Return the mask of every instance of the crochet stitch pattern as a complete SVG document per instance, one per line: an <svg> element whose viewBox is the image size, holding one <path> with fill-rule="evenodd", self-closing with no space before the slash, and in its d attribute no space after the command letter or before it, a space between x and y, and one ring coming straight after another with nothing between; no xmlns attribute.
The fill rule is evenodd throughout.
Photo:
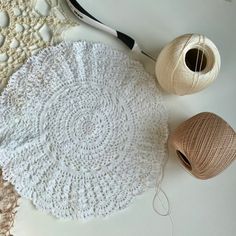
<svg viewBox="0 0 236 236"><path fill-rule="evenodd" d="M17 207L19 196L15 191L12 185L7 181L3 180L2 176L2 172L0 169L0 236L10 236L10 230L13 225Z"/></svg>
<svg viewBox="0 0 236 236"><path fill-rule="evenodd" d="M102 44L81 41L74 43L64 42L54 47L50 47L31 57L11 78L0 99L0 123L3 124L0 130L0 164L3 168L4 178L12 182L21 195L32 200L36 207L52 214L57 217L71 219L106 216L116 211L126 208L133 198L147 189L154 186L166 160L166 145L168 133L167 124L167 113L163 104L161 94L157 88L155 79L147 73L139 62L130 58L124 53Z"/></svg>
<svg viewBox="0 0 236 236"><path fill-rule="evenodd" d="M58 0L39 0L41 5L44 1L47 6L47 12L42 13L36 9L36 6L39 1L33 0L0 0L0 12L1 16L0 27L0 94L6 85L11 74L23 64L27 58L42 48L52 45L62 40L61 33L68 27L73 26L76 24L70 20L66 19L62 13ZM10 230L13 224L16 211L17 201L19 197L14 188L10 183L2 179L2 171L0 171L0 235L2 236L10 235ZM44 35L50 34L48 38L43 38L40 31L43 30L45 26L49 31L49 33Z"/></svg>
<svg viewBox="0 0 236 236"><path fill-rule="evenodd" d="M75 23L67 19L60 13L58 1L52 0L47 0L48 8L50 8L48 15L42 15L35 7L36 1L28 0L0 0L0 12L5 13L6 21L4 25L0 26L0 92L3 90L11 74L23 64L27 58L40 49L50 46L61 41L61 34L63 30L70 26L76 25ZM41 31L46 25L49 30L51 35L48 39L42 37Z"/></svg>

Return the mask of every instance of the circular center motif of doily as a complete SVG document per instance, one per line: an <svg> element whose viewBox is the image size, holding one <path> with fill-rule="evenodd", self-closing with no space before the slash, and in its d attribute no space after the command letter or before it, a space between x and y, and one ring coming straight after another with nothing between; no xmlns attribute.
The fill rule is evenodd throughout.
<svg viewBox="0 0 236 236"><path fill-rule="evenodd" d="M114 151L120 154L124 152L129 139L131 130L130 127L132 117L128 108L121 96L118 100L109 89L105 89L101 90L95 83L88 85L85 83L76 82L67 87L58 89L54 94L50 96L42 106L39 118L39 127L41 148L43 152L51 158L55 158L61 164L70 169L78 171L91 171L98 170L116 161L118 155L111 155Z"/></svg>

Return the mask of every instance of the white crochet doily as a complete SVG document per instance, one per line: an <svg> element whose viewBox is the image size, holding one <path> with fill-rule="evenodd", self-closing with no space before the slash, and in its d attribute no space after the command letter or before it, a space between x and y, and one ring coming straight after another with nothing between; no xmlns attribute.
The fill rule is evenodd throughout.
<svg viewBox="0 0 236 236"><path fill-rule="evenodd" d="M21 195L32 200L36 207L59 217L72 219L99 216L105 216L115 211L125 208L135 196L149 187L154 186L166 159L167 123L166 111L162 103L161 95L156 86L155 79L146 72L140 63L129 58L126 54L99 43L81 42L74 43L64 42L54 47L50 47L41 51L38 55L31 57L11 78L0 98L0 164L3 168L4 178L12 182Z"/></svg>

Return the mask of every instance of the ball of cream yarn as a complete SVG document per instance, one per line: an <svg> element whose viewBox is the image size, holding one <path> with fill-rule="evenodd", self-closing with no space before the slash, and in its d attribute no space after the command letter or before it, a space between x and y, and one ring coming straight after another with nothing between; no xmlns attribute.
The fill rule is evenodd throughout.
<svg viewBox="0 0 236 236"><path fill-rule="evenodd" d="M155 67L156 76L162 88L166 91L173 94L182 95L191 94L199 91L205 88L214 81L218 74L220 69L220 55L217 48L211 40L206 37L202 35L196 34L186 34L178 37L164 47L159 56L156 63L156 69Z"/></svg>

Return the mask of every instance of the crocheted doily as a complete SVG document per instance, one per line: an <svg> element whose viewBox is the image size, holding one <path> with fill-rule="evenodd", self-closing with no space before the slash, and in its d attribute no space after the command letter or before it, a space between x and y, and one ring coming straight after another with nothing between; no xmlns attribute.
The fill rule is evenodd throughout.
<svg viewBox="0 0 236 236"><path fill-rule="evenodd" d="M64 16L60 3L61 0L0 0L0 94L7 83L9 78L13 72L23 64L28 57L37 52L41 48L49 46L62 40L61 34L64 30L76 24ZM0 235L6 236L11 235L10 230L13 224L17 203L19 196L15 191L13 186L2 178L2 173L0 169Z"/></svg>
<svg viewBox="0 0 236 236"><path fill-rule="evenodd" d="M135 196L150 187L154 186L166 159L167 123L166 111L162 103L161 95L156 86L155 79L146 72L140 63L129 58L126 54L99 43L81 42L72 43L62 43L57 46L44 49L37 55L30 58L11 78L0 99L0 121L2 125L0 129L0 164L3 168L3 177L14 184L18 192L23 196L31 199L37 208L50 212L57 217L75 219L96 216L105 216L115 211L125 208Z"/></svg>

